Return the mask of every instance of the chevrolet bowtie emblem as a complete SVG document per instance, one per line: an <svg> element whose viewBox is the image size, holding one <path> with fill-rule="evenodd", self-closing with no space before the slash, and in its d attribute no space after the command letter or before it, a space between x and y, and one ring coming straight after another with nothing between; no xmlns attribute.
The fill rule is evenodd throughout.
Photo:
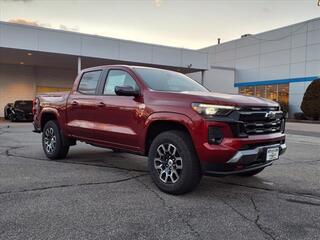
<svg viewBox="0 0 320 240"><path fill-rule="evenodd" d="M275 119L276 117L276 113L271 111L269 113L268 111L265 115L266 118L271 119Z"/></svg>

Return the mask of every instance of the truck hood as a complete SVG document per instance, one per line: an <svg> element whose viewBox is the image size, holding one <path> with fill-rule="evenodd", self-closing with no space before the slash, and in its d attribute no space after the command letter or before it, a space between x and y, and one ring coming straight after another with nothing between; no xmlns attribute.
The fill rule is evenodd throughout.
<svg viewBox="0 0 320 240"><path fill-rule="evenodd" d="M180 92L183 94L189 95L192 100L192 101L213 104L218 104L225 105L223 104L241 107L249 106L264 107L274 107L279 106L279 104L273 101L266 99L258 97L248 96L236 94L228 94L212 92L189 92L185 91L187 92Z"/></svg>

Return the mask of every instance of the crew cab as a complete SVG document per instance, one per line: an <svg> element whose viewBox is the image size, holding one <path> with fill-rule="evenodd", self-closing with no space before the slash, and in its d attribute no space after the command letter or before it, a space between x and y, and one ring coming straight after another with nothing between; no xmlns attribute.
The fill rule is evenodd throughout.
<svg viewBox="0 0 320 240"><path fill-rule="evenodd" d="M96 146L147 156L150 175L158 188L165 192L173 194L181 194L193 190L198 184L203 174L215 176L223 176L235 174L242 176L253 176L272 164L286 150L285 137L285 118L278 103L266 99L248 96L217 93L211 92L195 81L183 74L172 71L154 68L136 66L111 65L90 68L82 70L76 79L70 93L54 93L38 95L34 101L34 124L35 132L42 133L42 143L44 152L49 159L61 159L66 157L70 146L74 146L78 140Z"/></svg>

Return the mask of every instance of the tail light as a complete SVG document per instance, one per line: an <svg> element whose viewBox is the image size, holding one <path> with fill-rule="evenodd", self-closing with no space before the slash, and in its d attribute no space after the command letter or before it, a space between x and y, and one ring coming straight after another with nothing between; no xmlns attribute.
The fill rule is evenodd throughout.
<svg viewBox="0 0 320 240"><path fill-rule="evenodd" d="M32 112L34 116L37 112L38 112L40 103L40 100L37 98L36 97L33 101L33 105Z"/></svg>

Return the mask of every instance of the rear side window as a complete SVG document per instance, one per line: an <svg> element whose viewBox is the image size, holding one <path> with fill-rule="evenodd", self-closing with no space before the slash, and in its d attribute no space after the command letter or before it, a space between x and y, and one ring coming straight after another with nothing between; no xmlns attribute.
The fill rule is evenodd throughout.
<svg viewBox="0 0 320 240"><path fill-rule="evenodd" d="M115 92L115 87L118 86L130 86L137 91L138 87L135 81L127 72L120 70L110 70L108 74L106 82L103 93L105 95L116 95Z"/></svg>
<svg viewBox="0 0 320 240"><path fill-rule="evenodd" d="M99 79L102 71L100 69L99 71L95 71L87 72L82 75L78 89L79 92L85 94L93 95L95 94Z"/></svg>

